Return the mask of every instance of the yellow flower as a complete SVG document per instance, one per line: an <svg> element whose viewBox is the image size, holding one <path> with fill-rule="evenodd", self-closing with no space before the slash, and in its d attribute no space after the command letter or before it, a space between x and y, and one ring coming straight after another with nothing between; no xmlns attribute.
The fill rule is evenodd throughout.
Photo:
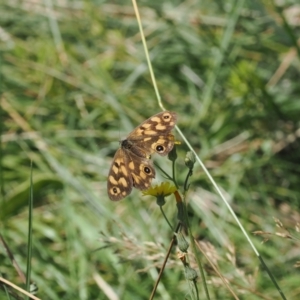
<svg viewBox="0 0 300 300"><path fill-rule="evenodd" d="M177 188L173 185L168 182L163 182L159 185L153 186L148 189L149 190L143 191L143 196L148 195L155 196L157 199L157 203L160 207L161 206L165 204L165 202L164 198L177 191Z"/></svg>
<svg viewBox="0 0 300 300"><path fill-rule="evenodd" d="M145 195L148 195L155 196L155 197L159 195L168 196L176 191L177 189L175 186L170 184L170 182L162 182L162 183L158 185L152 186L147 190L142 192L144 196Z"/></svg>

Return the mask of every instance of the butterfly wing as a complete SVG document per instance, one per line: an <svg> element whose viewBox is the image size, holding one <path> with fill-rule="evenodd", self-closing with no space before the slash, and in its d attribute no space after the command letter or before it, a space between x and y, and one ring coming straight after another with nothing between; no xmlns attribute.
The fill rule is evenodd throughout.
<svg viewBox="0 0 300 300"><path fill-rule="evenodd" d="M174 145L174 136L170 133L176 124L177 118L176 113L168 111L164 111L153 116L148 119L141 124L133 130L127 138L126 142L130 143L131 148L129 149L133 152L138 156L144 157L148 157L155 152L163 156L168 154L172 149Z"/></svg>
<svg viewBox="0 0 300 300"><path fill-rule="evenodd" d="M111 200L116 201L120 200L130 194L132 189L133 183L131 172L129 168L129 164L128 159L126 152L123 148L119 148L114 156L112 164L108 174L107 187L108 195Z"/></svg>
<svg viewBox="0 0 300 300"><path fill-rule="evenodd" d="M133 186L140 190L144 190L150 187L152 178L155 178L155 170L150 160L136 155L130 151L121 147L116 153L111 166L108 177L107 186L108 195L111 200L116 201L120 200L130 194Z"/></svg>
<svg viewBox="0 0 300 300"><path fill-rule="evenodd" d="M147 158L142 157L137 155L133 152L132 152L130 148L130 151L125 150L128 162L128 168L132 177L133 186L138 189L143 190L147 189L150 187L152 179L155 178L155 170L153 166L151 161Z"/></svg>

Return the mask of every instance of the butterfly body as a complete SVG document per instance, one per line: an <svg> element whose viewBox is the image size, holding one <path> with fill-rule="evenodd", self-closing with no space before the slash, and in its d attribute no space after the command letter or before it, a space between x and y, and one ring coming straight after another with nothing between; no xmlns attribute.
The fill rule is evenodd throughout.
<svg viewBox="0 0 300 300"><path fill-rule="evenodd" d="M109 198L114 201L120 200L130 194L133 186L138 189L143 190L149 188L152 180L155 176L155 170L151 161L150 162L151 154L156 153L163 156L167 155L172 149L174 145L174 137L171 133L171 131L175 126L177 119L175 112L165 111L152 116L137 127L128 135L128 137L120 142L120 147L115 154L108 176L107 188Z"/></svg>

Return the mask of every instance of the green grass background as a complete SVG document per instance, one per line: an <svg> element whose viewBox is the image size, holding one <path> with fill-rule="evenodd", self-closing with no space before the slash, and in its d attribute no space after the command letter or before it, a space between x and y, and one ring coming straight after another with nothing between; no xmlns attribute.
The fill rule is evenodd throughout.
<svg viewBox="0 0 300 300"><path fill-rule="evenodd" d="M43 299L148 299L172 235L153 198L143 196L136 189L129 198L117 203L109 201L106 191L106 176L119 141L143 120L160 111L149 74L133 8L130 1L15 1L0 2L1 98L1 233L22 270L26 271L28 223L28 203L30 188L30 162L33 162L33 240L32 277L39 289L37 296ZM300 299L299 271L295 266L299 260L300 120L300 6L298 1L192 1L155 1L145 0L138 3L157 82L165 107L178 113L178 125L206 165L254 242L288 299ZM196 165L188 195L190 220L193 234L198 240L205 242L214 261L240 299L279 299L279 294L202 170ZM158 289L156 299L190 299L182 265L174 249ZM204 263L211 299L233 299L201 254L197 253ZM24 286L4 249L0 247L0 275L17 285ZM187 171L183 160L188 149L183 143L178 149L177 171L179 184L183 184ZM170 196L164 208L174 226L177 222L175 200ZM162 167L170 173L171 163L166 159L158 159ZM198 283L201 299L206 299L199 279ZM271 233L256 237L252 231L261 231ZM282 221L283 227L277 228L274 217ZM4 292L0 288L0 299L8 299ZM156 183L164 178L159 174Z"/></svg>

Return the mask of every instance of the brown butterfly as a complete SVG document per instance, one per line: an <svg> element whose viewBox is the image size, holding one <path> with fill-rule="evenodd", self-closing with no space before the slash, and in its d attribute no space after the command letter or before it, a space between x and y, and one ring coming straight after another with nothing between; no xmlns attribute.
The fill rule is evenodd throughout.
<svg viewBox="0 0 300 300"><path fill-rule="evenodd" d="M151 161L150 160L152 152L163 156L167 155L172 150L175 141L171 131L175 126L177 119L176 113L168 111L164 111L152 116L137 127L130 133L126 139L120 142L120 146L115 155L111 167L109 171L107 185L108 195L111 200L117 201L122 199L131 193L133 185L136 189L144 190L149 188L152 180L155 176L155 170Z"/></svg>

